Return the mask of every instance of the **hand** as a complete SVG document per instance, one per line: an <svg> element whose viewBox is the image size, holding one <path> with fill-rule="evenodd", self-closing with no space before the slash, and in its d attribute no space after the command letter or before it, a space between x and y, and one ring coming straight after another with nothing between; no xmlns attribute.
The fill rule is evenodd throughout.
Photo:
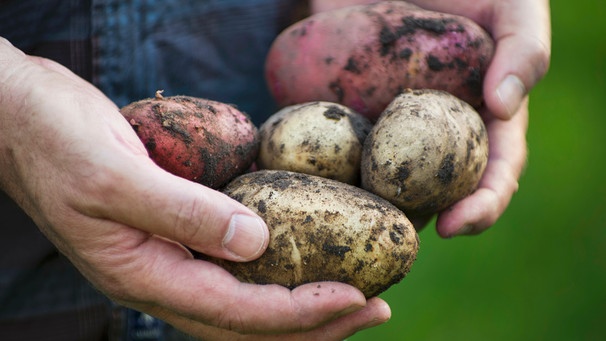
<svg viewBox="0 0 606 341"><path fill-rule="evenodd" d="M261 255L268 244L268 230L262 220L244 206L222 194L165 172L152 162L141 142L114 104L95 88L61 66L49 60L27 56L0 37L0 185L32 218L43 232L97 288L119 303L158 317L194 336L231 339L240 334L287 334L294 339L306 337L313 339L343 339L360 329L385 322L390 316L389 307L380 299L365 300L363 294L353 287L338 283L307 284L291 291L276 285L261 286L241 283L220 267L194 258L185 246L203 253L236 261L251 260Z"/></svg>
<svg viewBox="0 0 606 341"><path fill-rule="evenodd" d="M501 120L487 110L482 113L488 133L489 143L489 157L487 166L481 179L477 190L469 196L458 202L448 209L439 214L436 224L437 232L443 237L466 234L470 235L480 233L495 223L505 210L518 187L518 181L526 162L526 134L528 123L528 100L524 99L517 113L510 120Z"/></svg>
<svg viewBox="0 0 606 341"><path fill-rule="evenodd" d="M484 80L484 97L488 110L497 118L508 119L515 115L529 92L548 70L551 51L551 32L549 0L528 1L522 0L482 0L478 1L462 0L445 1L437 0L406 0L425 9L468 17L486 29L496 42L496 52ZM374 3L378 0L310 0L311 13L315 13L332 10L348 6Z"/></svg>
<svg viewBox="0 0 606 341"><path fill-rule="evenodd" d="M482 113L488 131L490 147L488 165L477 191L438 216L436 225L438 233L444 237L450 237L455 235L480 233L495 223L505 210L518 187L518 181L526 161L526 133L528 121L528 93L548 70L551 50L551 34L549 4L548 0L531 1L519 0L485 0L479 1L459 0L449 1L427 0L411 0L410 2L427 9L465 16L473 20L485 28L492 36L496 43L496 51L485 77L483 92L485 103Z"/></svg>
<svg viewBox="0 0 606 341"><path fill-rule="evenodd" d="M551 34L549 4L548 0L529 1L523 0L482 0L478 1L462 0L443 1L437 0L407 0L425 9L465 16L473 20L485 28L492 36L496 43L496 51L485 77L483 92L485 106L481 111L488 130L490 145L488 165L477 191L440 214L436 224L438 233L444 237L465 234L476 234L483 231L495 223L505 210L518 187L518 180L526 161L526 135L528 115L528 93L548 70L551 50ZM336 1L312 0L311 5L312 13L335 9L351 5L374 3L377 0L340 0ZM418 227L425 225L431 217L426 217L413 222Z"/></svg>
<svg viewBox="0 0 606 341"><path fill-rule="evenodd" d="M544 76L548 69L551 51L551 31L549 1L545 0L532 1L518 0L483 0L479 1L459 0L448 1L430 0L411 0L408 1L426 9L444 12L468 17L486 29L496 42L496 52L484 80L484 98L487 107L491 114L500 119L508 119L515 115L523 104L525 97L538 81Z"/></svg>

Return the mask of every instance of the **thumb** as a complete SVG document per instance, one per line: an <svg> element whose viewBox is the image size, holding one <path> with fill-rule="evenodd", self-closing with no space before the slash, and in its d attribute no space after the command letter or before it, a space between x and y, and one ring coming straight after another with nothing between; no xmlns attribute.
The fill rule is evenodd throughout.
<svg viewBox="0 0 606 341"><path fill-rule="evenodd" d="M265 222L249 209L224 194L201 185L173 175L156 166L150 159L143 155L139 159L131 162L131 166L126 175L124 167L119 170L121 176L109 176L113 180L104 187L104 205L90 209L94 215L119 222L138 229L173 240L205 254L235 261L248 261L259 257L266 249L269 239L269 233Z"/></svg>
<svg viewBox="0 0 606 341"><path fill-rule="evenodd" d="M493 21L490 25L492 34L496 42L496 51L484 81L484 97L487 108L499 119L509 119L517 112L527 94L548 70L551 50L550 44L551 40L549 5L548 0L532 1L511 1L497 1L493 10Z"/></svg>

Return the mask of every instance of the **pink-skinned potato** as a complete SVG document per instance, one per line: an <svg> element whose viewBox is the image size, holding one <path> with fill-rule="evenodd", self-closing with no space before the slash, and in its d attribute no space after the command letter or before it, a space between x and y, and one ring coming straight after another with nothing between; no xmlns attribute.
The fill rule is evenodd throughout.
<svg viewBox="0 0 606 341"><path fill-rule="evenodd" d="M215 189L219 188L233 178L247 171L256 159L259 147L258 130L247 115L231 105L215 101L188 96L175 96L163 97L160 90L154 98L145 99L128 104L120 110L123 115L131 125L145 146L151 159L159 166L170 173Z"/></svg>
<svg viewBox="0 0 606 341"><path fill-rule="evenodd" d="M273 42L265 62L265 75L269 88L277 103L282 106L311 101L325 101L336 102L347 106L374 121L393 99L405 89L436 89L448 92L477 108L483 104L482 88L483 78L494 53L494 42L487 32L468 18L425 10L403 1L382 1L374 4L351 6L312 15L286 28Z"/></svg>

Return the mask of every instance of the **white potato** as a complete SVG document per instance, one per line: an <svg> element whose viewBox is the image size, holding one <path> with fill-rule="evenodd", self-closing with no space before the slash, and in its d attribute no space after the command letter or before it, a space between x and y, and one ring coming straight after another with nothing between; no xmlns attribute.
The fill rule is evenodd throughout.
<svg viewBox="0 0 606 341"><path fill-rule="evenodd" d="M359 179L361 156L364 141L372 125L365 117L342 105L329 102L310 102L286 107L274 114L259 129L260 149L257 164L260 169L269 169L286 170L321 176L351 184L359 184Z"/></svg>
<svg viewBox="0 0 606 341"><path fill-rule="evenodd" d="M358 288L368 297L376 296L405 277L416 258L419 245L418 235L404 213L385 200L359 188L337 181L305 174L285 171L263 170L239 176L224 189L225 193L252 209L264 219L270 230L270 242L267 250L259 259L249 262L241 263L211 258L209 260L225 268L241 281L262 284L278 284L291 288L305 283L321 281L337 281L350 284Z"/></svg>
<svg viewBox="0 0 606 341"><path fill-rule="evenodd" d="M362 187L388 200L411 217L431 215L445 209L459 200L467 196L475 190L485 169L488 158L488 138L486 129L480 116L471 106L447 92L435 90L407 90L394 99L382 114L365 141L361 170Z"/></svg>

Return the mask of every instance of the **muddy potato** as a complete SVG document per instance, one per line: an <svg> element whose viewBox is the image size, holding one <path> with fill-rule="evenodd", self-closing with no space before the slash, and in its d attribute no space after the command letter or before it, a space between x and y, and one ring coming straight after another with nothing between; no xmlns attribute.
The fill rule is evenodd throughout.
<svg viewBox="0 0 606 341"><path fill-rule="evenodd" d="M476 107L483 103L482 93L483 79L494 53L494 43L490 35L476 23L465 17L425 10L404 1L379 1L372 4L349 6L312 15L286 28L275 40L271 47L266 60L266 77L269 88L275 99L281 106L317 100L321 100L341 103L374 121L398 93L407 88L429 88L447 91Z"/></svg>
<svg viewBox="0 0 606 341"><path fill-rule="evenodd" d="M434 90L407 90L393 100L382 114L368 136L364 147L361 173L362 187L388 200L406 213L409 217L426 216L441 211L473 192L476 188L487 164L488 154L488 138L485 126L478 113L468 104L446 92Z"/></svg>
<svg viewBox="0 0 606 341"><path fill-rule="evenodd" d="M225 268L241 281L262 284L278 284L291 288L310 282L325 281L335 281L347 283L358 288L368 297L375 296L403 279L415 260L419 244L416 231L403 213L385 200L362 189L333 180L310 175L285 171L263 170L242 175L227 185L224 192L249 207L264 219L270 230L270 241L267 251L258 259L250 262L240 263L211 258L210 260Z"/></svg>
<svg viewBox="0 0 606 341"><path fill-rule="evenodd" d="M258 150L258 131L247 115L231 105L215 101L188 96L163 96L159 90L155 97L132 102L119 110L131 125L140 139L144 144L150 156L158 166L173 174L209 187L217 189L236 176L241 174L249 169L257 156Z"/></svg>
<svg viewBox="0 0 606 341"><path fill-rule="evenodd" d="M260 147L257 163L260 169L273 169L286 170L321 176L351 184L359 184L360 163L364 140L372 126L369 120L352 110L342 105L329 102L309 102L286 107L274 114L259 129Z"/></svg>

